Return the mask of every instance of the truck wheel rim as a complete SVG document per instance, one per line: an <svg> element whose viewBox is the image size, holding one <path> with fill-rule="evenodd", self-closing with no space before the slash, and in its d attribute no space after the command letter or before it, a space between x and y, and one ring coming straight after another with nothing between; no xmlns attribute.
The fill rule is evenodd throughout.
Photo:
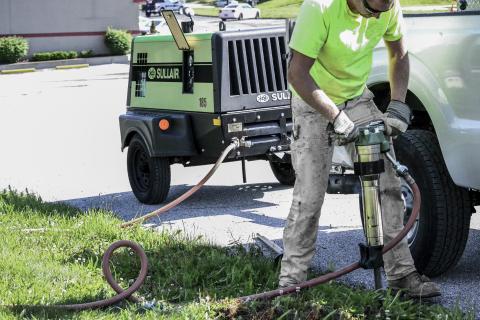
<svg viewBox="0 0 480 320"><path fill-rule="evenodd" d="M144 192L148 191L150 183L150 172L149 161L147 155L144 150L137 149L134 155L134 161L135 183L140 191Z"/></svg>
<svg viewBox="0 0 480 320"><path fill-rule="evenodd" d="M413 206L413 192L409 185L402 179L402 183L401 187L402 197L404 204L404 225L408 220L412 212ZM408 245L411 246L415 240L418 233L419 225L419 218L418 216L412 228L408 233L406 237L408 242Z"/></svg>

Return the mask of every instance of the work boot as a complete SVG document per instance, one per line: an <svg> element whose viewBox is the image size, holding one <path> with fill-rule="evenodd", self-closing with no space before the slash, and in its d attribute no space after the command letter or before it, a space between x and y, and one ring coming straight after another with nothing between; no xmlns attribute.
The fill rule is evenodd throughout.
<svg viewBox="0 0 480 320"><path fill-rule="evenodd" d="M442 295L437 285L424 275L420 275L417 271L415 271L400 279L396 280L389 280L388 284L391 289L395 291L401 290L405 293L412 298L429 298L434 297Z"/></svg>

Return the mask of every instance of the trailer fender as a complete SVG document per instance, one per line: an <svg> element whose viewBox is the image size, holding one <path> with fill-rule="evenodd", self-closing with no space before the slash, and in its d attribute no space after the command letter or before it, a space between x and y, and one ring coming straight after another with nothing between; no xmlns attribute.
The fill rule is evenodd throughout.
<svg viewBox="0 0 480 320"><path fill-rule="evenodd" d="M150 156L156 157L192 156L197 154L197 150L194 141L192 131L192 126L190 116L185 114L165 113L145 113L129 112L119 117L121 136L122 150L129 145L130 140L134 134L140 135L145 142L147 146ZM167 130L161 130L158 123L163 119L167 119L170 125Z"/></svg>

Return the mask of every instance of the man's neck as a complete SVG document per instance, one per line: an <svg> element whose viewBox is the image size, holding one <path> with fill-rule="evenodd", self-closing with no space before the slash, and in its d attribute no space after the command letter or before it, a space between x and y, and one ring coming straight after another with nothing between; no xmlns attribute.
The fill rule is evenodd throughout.
<svg viewBox="0 0 480 320"><path fill-rule="evenodd" d="M357 1L355 0L347 0L347 4L350 10L355 14L359 14L358 10L357 12L355 5L354 7L354 1Z"/></svg>

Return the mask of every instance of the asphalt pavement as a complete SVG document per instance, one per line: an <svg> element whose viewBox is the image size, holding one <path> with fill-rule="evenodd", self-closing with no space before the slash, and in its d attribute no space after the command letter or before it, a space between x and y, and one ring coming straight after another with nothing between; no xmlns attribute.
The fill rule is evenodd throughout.
<svg viewBox="0 0 480 320"><path fill-rule="evenodd" d="M3 151L0 160L0 188L11 186L19 190L28 189L37 193L46 201L63 201L83 209L102 208L111 210L126 220L161 207L139 204L129 189L126 166L126 154L121 152L118 116L125 112L128 65L112 64L75 70L45 70L30 74L6 75L0 76L0 130ZM278 184L265 161L247 162L247 184L242 183L240 162L223 164L206 186L184 203L164 215L149 222L151 226L160 229L182 230L190 236L202 235L211 242L222 245L251 242L254 234L260 233L281 245L282 231L292 198L292 189ZM363 241L357 195L327 195L320 220L316 254L313 263L314 268L325 270L354 262L358 256L357 243ZM444 275L435 279L441 287L443 296L433 301L446 306L460 305L466 310L473 305L480 306L478 287L480 280L480 215L473 214L470 235L464 255L456 267ZM167 201L175 198L199 181L210 170L209 166L186 168L176 164L172 168L172 187ZM339 280L351 285L373 288L371 271L357 271Z"/></svg>

